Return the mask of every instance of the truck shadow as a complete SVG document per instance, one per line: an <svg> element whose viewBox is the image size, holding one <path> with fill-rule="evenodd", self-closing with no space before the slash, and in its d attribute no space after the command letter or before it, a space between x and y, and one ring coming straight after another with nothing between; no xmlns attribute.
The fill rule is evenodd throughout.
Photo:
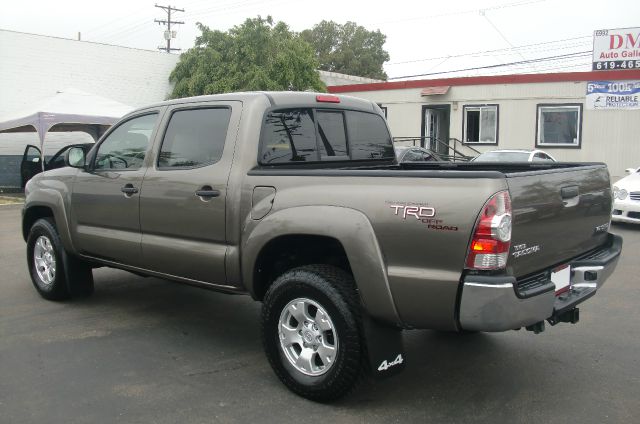
<svg viewBox="0 0 640 424"><path fill-rule="evenodd" d="M278 398L284 398L292 407L311 408L321 411L328 405L315 404L289 393L271 372L261 347L259 327L260 304L245 296L232 296L206 291L152 278L147 279L108 270L103 279L102 270L96 270L96 295L86 300L77 302L79 307L86 307L100 314L104 312L109 325L117 327L123 322L129 323L131 329L136 331L169 333L167 339L157 336L151 340L157 350L169 349L175 337L190 339L189 348L208 355L218 368L214 369L206 363L194 363L179 370L183 375L204 375L210 384L216 384L218 371L245 372L258 385L267 386L269 391L279 391ZM385 380L377 381L368 378L350 395L330 406L355 413L386 407L397 409L404 404L425 403L438 412L445 404L447 409L461 403L502 402L531 383L532 374L541 379L549 376L549 361L540 360L540 354L532 353L533 342L521 342L535 337L522 331L499 334L464 334L417 330L404 332L407 367L402 374ZM218 359L220 350L233 355L227 362Z"/></svg>

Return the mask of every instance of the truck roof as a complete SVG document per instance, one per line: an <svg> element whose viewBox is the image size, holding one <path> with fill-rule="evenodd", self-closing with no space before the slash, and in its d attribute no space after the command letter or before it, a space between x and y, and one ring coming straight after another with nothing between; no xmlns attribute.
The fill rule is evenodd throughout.
<svg viewBox="0 0 640 424"><path fill-rule="evenodd" d="M313 105L329 105L336 108L358 109L367 111L380 112L379 108L374 102L356 97L315 92L275 91L253 91L249 92L238 92L190 97L174 99L152 104L136 109L135 112L149 108L188 103L215 101L241 101L245 102L260 101L266 101L270 103L271 107L278 106L285 106L297 107L304 106L309 107ZM319 100L322 95L329 99L334 98L338 98L340 102L326 101Z"/></svg>

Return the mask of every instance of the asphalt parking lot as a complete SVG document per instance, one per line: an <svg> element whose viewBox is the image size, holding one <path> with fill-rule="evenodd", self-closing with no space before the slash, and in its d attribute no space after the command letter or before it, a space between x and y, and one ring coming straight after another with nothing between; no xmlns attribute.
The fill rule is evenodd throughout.
<svg viewBox="0 0 640 424"><path fill-rule="evenodd" d="M458 335L426 331L404 332L408 366L403 375L379 382L368 382L346 399L331 405L316 404L291 394L274 376L263 354L258 333L259 305L246 296L228 296L115 270L101 269L95 271L96 292L90 299L57 303L42 300L31 285L25 265L25 245L19 232L20 206L0 206L0 423L89 423L138 422L142 423L321 422L403 423L414 422L636 423L640 414L640 227L616 226L612 230L624 236L624 253L616 271L601 292L582 306L579 325L561 324L538 335L524 331L495 334Z"/></svg>

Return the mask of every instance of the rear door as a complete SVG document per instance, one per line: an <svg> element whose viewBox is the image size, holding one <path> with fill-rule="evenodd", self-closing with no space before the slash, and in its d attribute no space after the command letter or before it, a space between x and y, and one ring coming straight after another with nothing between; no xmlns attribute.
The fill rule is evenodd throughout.
<svg viewBox="0 0 640 424"><path fill-rule="evenodd" d="M22 188L24 188L27 182L35 175L42 172L41 153L40 149L33 145L27 145L23 154L23 157L21 162L20 171Z"/></svg>
<svg viewBox="0 0 640 424"><path fill-rule="evenodd" d="M553 265L558 265L604 243L610 218L612 199L608 172L605 166L596 165L552 170L542 170L506 175L512 202L513 216L513 226L510 257L508 263L517 277L538 271Z"/></svg>
<svg viewBox="0 0 640 424"><path fill-rule="evenodd" d="M142 185L140 210L142 237L142 250L145 266L150 269L186 279L214 284L226 284L225 262L227 248L225 220L227 184L232 163L241 110L241 102L210 102L196 106L175 105L168 109L162 124L161 140L154 152L154 160L146 174Z"/></svg>

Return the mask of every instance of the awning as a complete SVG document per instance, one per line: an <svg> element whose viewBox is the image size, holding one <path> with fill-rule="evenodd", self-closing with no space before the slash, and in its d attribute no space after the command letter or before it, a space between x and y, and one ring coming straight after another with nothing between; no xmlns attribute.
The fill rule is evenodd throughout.
<svg viewBox="0 0 640 424"><path fill-rule="evenodd" d="M446 94L450 88L450 86L436 86L434 87L427 87L422 89L421 92L421 96L440 95Z"/></svg>

